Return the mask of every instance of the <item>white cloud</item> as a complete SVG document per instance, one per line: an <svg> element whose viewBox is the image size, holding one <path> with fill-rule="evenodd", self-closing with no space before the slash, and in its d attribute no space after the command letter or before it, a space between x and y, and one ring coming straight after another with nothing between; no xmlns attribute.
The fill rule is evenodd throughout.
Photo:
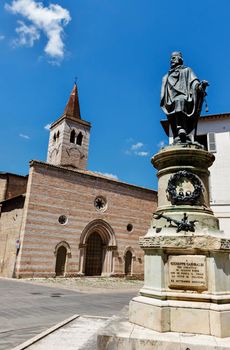
<svg viewBox="0 0 230 350"><path fill-rule="evenodd" d="M131 148L131 150L136 150L141 148L145 145L141 142L137 142L137 143L132 145Z"/></svg>
<svg viewBox="0 0 230 350"><path fill-rule="evenodd" d="M18 38L13 41L13 45L16 46L22 46L33 47L34 43L34 41L39 39L40 37L39 31L37 29L34 25L27 25L22 21L18 21L19 27L16 28L16 32L18 33Z"/></svg>
<svg viewBox="0 0 230 350"><path fill-rule="evenodd" d="M27 25L23 22L21 22L19 27L15 30L18 32L19 36L18 42L25 46L24 42L26 42L26 45L33 46L35 40L38 40L41 31L48 37L48 41L44 49L45 53L49 56L56 59L62 59L64 56L63 27L67 25L70 22L71 18L69 11L57 4L51 4L47 7L44 6L42 2L38 2L34 0L13 0L11 4L6 4L4 8L14 14L20 15L30 21L31 25Z"/></svg>
<svg viewBox="0 0 230 350"><path fill-rule="evenodd" d="M31 138L27 135L21 133L18 135L22 138L26 139L30 139Z"/></svg>
<svg viewBox="0 0 230 350"><path fill-rule="evenodd" d="M129 156L133 155L143 157L145 157L149 155L149 152L142 149L145 147L144 143L140 142L138 142L133 144L132 144L129 149L128 149L123 152L127 155L131 155Z"/></svg>
<svg viewBox="0 0 230 350"><path fill-rule="evenodd" d="M0 41L4 40L5 38L5 36L0 34Z"/></svg>
<svg viewBox="0 0 230 350"><path fill-rule="evenodd" d="M109 173L104 173L96 171L93 171L96 173L100 175L102 175L112 179L118 180L118 179L117 175L116 175Z"/></svg>
<svg viewBox="0 0 230 350"><path fill-rule="evenodd" d="M161 140L157 145L158 148L161 148L165 146L166 145L164 140Z"/></svg>
<svg viewBox="0 0 230 350"><path fill-rule="evenodd" d="M44 127L44 129L49 131L50 129L51 124L46 124Z"/></svg>
<svg viewBox="0 0 230 350"><path fill-rule="evenodd" d="M134 140L132 137L130 137L125 140L127 143L131 143L135 141Z"/></svg>
<svg viewBox="0 0 230 350"><path fill-rule="evenodd" d="M135 152L136 155L143 157L145 157L149 155L149 152L141 151L139 152Z"/></svg>

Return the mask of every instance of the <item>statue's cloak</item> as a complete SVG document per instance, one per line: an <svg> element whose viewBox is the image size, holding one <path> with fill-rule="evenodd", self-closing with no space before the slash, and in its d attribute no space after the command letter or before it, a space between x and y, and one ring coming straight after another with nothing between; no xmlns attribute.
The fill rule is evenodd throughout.
<svg viewBox="0 0 230 350"><path fill-rule="evenodd" d="M196 76L193 72L191 68L187 67L181 65L176 67L175 69L171 69L168 74L163 77L161 93L161 104L162 109L167 116L170 116L178 112L182 112L188 117L193 117L196 111L197 103L197 91L196 87L199 82L198 78Z"/></svg>

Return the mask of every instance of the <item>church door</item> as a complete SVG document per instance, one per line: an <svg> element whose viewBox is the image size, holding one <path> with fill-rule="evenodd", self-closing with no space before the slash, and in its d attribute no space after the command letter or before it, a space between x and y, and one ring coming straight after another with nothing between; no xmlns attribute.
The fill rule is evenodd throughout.
<svg viewBox="0 0 230 350"><path fill-rule="evenodd" d="M65 271L66 259L67 250L66 249L64 246L60 246L57 251L56 261L56 265L55 270L56 276L64 276Z"/></svg>
<svg viewBox="0 0 230 350"><path fill-rule="evenodd" d="M101 238L99 234L95 232L90 235L87 241L86 256L85 275L88 276L97 276L101 275L102 271L102 263L103 247L103 243Z"/></svg>
<svg viewBox="0 0 230 350"><path fill-rule="evenodd" d="M132 253L129 251L127 251L125 255L125 275L131 275L132 261Z"/></svg>

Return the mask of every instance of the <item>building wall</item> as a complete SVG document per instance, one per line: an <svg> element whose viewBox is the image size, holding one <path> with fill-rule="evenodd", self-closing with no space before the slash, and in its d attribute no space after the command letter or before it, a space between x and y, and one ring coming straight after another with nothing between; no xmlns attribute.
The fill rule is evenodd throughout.
<svg viewBox="0 0 230 350"><path fill-rule="evenodd" d="M13 200L9 200L3 203L1 209L0 232L0 276L13 277L14 268L15 264L16 252L16 240L19 239L23 210L24 201L24 197L20 197Z"/></svg>
<svg viewBox="0 0 230 350"><path fill-rule="evenodd" d="M230 230L230 183L229 179L230 169L230 157L229 153L230 145L230 119L225 118L223 119L219 119L201 120L198 125L198 135L207 134L211 132L215 133L216 152L214 152L215 157L215 161L210 169L210 191L211 207L214 212L215 216L219 217L220 229L228 233Z"/></svg>
<svg viewBox="0 0 230 350"><path fill-rule="evenodd" d="M5 174L0 174L0 201L1 201L5 200L7 188L7 178Z"/></svg>
<svg viewBox="0 0 230 350"><path fill-rule="evenodd" d="M229 236L230 232L230 204L212 204L211 207L214 213L214 214L219 220L220 229L226 234Z"/></svg>
<svg viewBox="0 0 230 350"><path fill-rule="evenodd" d="M23 194L26 192L28 176L21 176L14 174L8 174L8 180L6 198L4 199L8 199L14 197L18 195Z"/></svg>
<svg viewBox="0 0 230 350"><path fill-rule="evenodd" d="M56 258L55 249L60 242L64 241L70 248L67 264L66 275L75 275L81 271L80 261L81 259L79 246L81 237L86 227L96 220L105 222L111 227L115 234L117 250L112 253L114 274L124 274L124 255L128 248L132 247L133 259L133 274L143 274L143 252L139 247L138 241L139 237L145 235L149 226L153 211L156 209L156 192L129 185L95 176L91 176L43 163L33 162L31 166L26 203L25 204L24 221L21 234L22 244L17 263L17 277L40 276L54 276ZM102 196L107 199L108 207L105 212L100 212L95 209L94 201L97 196ZM60 215L66 215L69 222L65 225L61 225L58 221ZM130 222L134 228L132 232L127 232L127 226Z"/></svg>
<svg viewBox="0 0 230 350"><path fill-rule="evenodd" d="M26 192L27 182L27 176L22 176L14 174L8 173L4 173L0 174L0 202L6 199L8 199L24 193Z"/></svg>

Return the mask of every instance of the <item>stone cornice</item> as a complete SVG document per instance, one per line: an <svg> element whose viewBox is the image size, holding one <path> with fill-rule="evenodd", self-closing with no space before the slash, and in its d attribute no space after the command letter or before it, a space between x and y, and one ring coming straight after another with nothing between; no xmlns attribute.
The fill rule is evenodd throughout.
<svg viewBox="0 0 230 350"><path fill-rule="evenodd" d="M139 240L140 247L144 250L153 249L176 249L174 250L194 249L202 251L230 251L230 238L222 238L218 236L207 235L187 235L180 236L178 235L162 236L140 237Z"/></svg>
<svg viewBox="0 0 230 350"><path fill-rule="evenodd" d="M83 120L81 119L75 119L68 115L66 114L64 114L54 122L51 124L50 129L51 130L58 124L62 121L66 119L67 120L69 120L75 123L80 124L89 128L91 128L91 123Z"/></svg>

